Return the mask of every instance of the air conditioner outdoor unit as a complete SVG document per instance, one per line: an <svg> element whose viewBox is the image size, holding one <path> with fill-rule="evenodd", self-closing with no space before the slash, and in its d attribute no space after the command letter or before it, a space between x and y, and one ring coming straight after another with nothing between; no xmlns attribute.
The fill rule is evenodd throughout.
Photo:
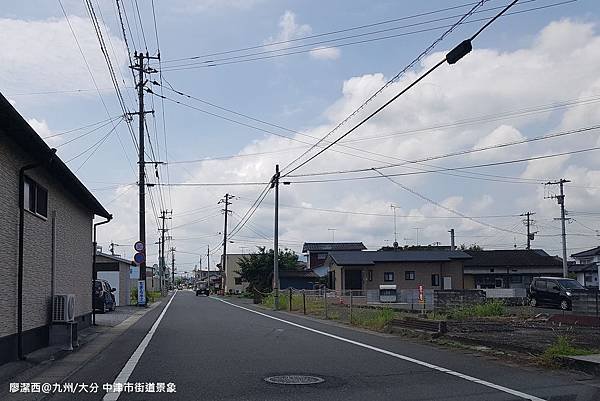
<svg viewBox="0 0 600 401"><path fill-rule="evenodd" d="M75 318L75 294L61 294L59 295L55 295L53 300L52 315L52 323L65 323L74 322Z"/></svg>

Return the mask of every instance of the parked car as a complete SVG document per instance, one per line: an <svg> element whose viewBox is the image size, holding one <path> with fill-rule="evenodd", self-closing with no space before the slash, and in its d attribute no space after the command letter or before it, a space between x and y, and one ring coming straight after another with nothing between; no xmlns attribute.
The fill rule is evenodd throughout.
<svg viewBox="0 0 600 401"><path fill-rule="evenodd" d="M111 288L110 283L106 280L100 279L94 280L94 295L93 299L94 303L94 309L103 313L107 311L114 311L116 306L116 302L115 298L113 294L116 290L115 288Z"/></svg>
<svg viewBox="0 0 600 401"><path fill-rule="evenodd" d="M210 294L209 288L203 283L201 283L197 285L195 290L196 296L203 294L207 296L211 295Z"/></svg>
<svg viewBox="0 0 600 401"><path fill-rule="evenodd" d="M563 310L569 310L571 307L571 298L574 294L588 291L579 282L573 279L552 277L539 277L533 279L528 291L528 297L530 306L534 307L542 305L553 306L557 307Z"/></svg>

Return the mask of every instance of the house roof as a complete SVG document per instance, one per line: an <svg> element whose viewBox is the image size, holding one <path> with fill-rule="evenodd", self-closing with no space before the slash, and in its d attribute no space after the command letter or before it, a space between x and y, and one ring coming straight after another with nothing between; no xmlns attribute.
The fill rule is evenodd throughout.
<svg viewBox="0 0 600 401"><path fill-rule="evenodd" d="M395 252L385 251L342 251L330 252L326 263L331 260L338 265L374 265L375 263L396 262L441 262L455 260L465 260L472 257L462 251L428 250L430 251L420 250L400 250Z"/></svg>
<svg viewBox="0 0 600 401"><path fill-rule="evenodd" d="M27 153L32 157L28 162L37 163L41 163L45 169L63 185L68 192L69 192L94 214L102 217L109 218L110 214L66 165L45 142L25 120L2 94L0 94L0 133L8 137L18 145Z"/></svg>
<svg viewBox="0 0 600 401"><path fill-rule="evenodd" d="M587 264L571 264L569 267L569 272L575 273L584 272L596 272L598 269L598 265L595 263L591 263Z"/></svg>
<svg viewBox="0 0 600 401"><path fill-rule="evenodd" d="M304 253L308 252L331 251L358 251L367 249L365 245L361 242L346 242L324 243L314 243L306 242L303 246L302 252Z"/></svg>
<svg viewBox="0 0 600 401"><path fill-rule="evenodd" d="M465 252L473 257L464 263L465 268L483 267L487 268L494 267L541 267L555 267L562 266L562 261L556 257L548 255L545 251L537 249L533 250L486 250L476 251L466 250Z"/></svg>
<svg viewBox="0 0 600 401"><path fill-rule="evenodd" d="M311 270L280 270L279 273L280 278L315 278L315 279L319 278L319 276Z"/></svg>
<svg viewBox="0 0 600 401"><path fill-rule="evenodd" d="M130 265L135 265L135 263L131 260L125 259L118 256L104 253L100 252L97 252L97 256L123 263Z"/></svg>
<svg viewBox="0 0 600 401"><path fill-rule="evenodd" d="M599 246L592 249L573 254L570 256L575 258L580 257L584 257L600 255L600 246Z"/></svg>

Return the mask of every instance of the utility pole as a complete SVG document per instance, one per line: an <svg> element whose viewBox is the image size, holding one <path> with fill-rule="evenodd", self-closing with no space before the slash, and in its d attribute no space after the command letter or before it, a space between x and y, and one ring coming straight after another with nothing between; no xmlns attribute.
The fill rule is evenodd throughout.
<svg viewBox="0 0 600 401"><path fill-rule="evenodd" d="M167 214L170 213L172 214L172 209L171 211L163 210L160 217L159 217L162 221L162 228L158 230L161 231L160 249L159 251L160 255L159 260L159 275L160 279L159 280L161 288L161 295L162 293L162 287L164 283L164 272L166 267L165 262L165 233L169 230L165 228L166 220L173 218L171 217L167 217Z"/></svg>
<svg viewBox="0 0 600 401"><path fill-rule="evenodd" d="M207 245L207 287L210 294L210 245Z"/></svg>
<svg viewBox="0 0 600 401"><path fill-rule="evenodd" d="M393 245L395 249L398 248L397 233L396 211L396 209L399 207L392 204L390 206L393 211L394 223L394 241Z"/></svg>
<svg viewBox="0 0 600 401"><path fill-rule="evenodd" d="M278 254L278 240L279 224L278 220L279 210L279 182L280 176L279 165L277 164L275 169L275 173L271 180L271 188L275 188L275 210L274 215L274 250L273 273L274 306L274 309L277 310L279 305L279 277Z"/></svg>
<svg viewBox="0 0 600 401"><path fill-rule="evenodd" d="M527 250L531 249L531 241L535 239L535 235L538 232L531 233L530 227L532 222L531 221L530 216L534 215L536 213L532 212L528 212L530 211L527 212L520 215L521 216L526 217L525 223L527 228L527 244L526 248Z"/></svg>
<svg viewBox="0 0 600 401"><path fill-rule="evenodd" d="M449 231L450 235L451 245L450 249L453 251L456 249L455 246L455 231L454 229L450 229Z"/></svg>
<svg viewBox="0 0 600 401"><path fill-rule="evenodd" d="M570 182L570 180L562 179L556 181L551 181L545 184L548 185L559 185L560 189L560 194L551 196L548 198L556 199L561 208L561 217L558 219L561 220L562 236L562 245L563 267L563 277L567 277L568 275L567 255L566 238L566 232L565 221L567 220L565 210L565 205L564 184Z"/></svg>
<svg viewBox="0 0 600 401"><path fill-rule="evenodd" d="M111 241L109 249L112 256L115 256L115 252L114 250L115 246L119 246L119 244L117 244Z"/></svg>
<svg viewBox="0 0 600 401"><path fill-rule="evenodd" d="M226 192L224 199L222 199L217 203L219 204L223 203L225 208L220 211L224 212L224 219L223 242L223 257L221 265L221 286L220 290L224 292L224 287L227 263L227 244L228 240L227 236L228 224L228 214L232 212L228 210L228 206L232 204L228 201L235 197L227 193Z"/></svg>
<svg viewBox="0 0 600 401"><path fill-rule="evenodd" d="M144 59L159 59L160 55L155 57L148 54L134 52L134 57L136 60L136 65L129 67L138 71L138 81L136 85L138 92L138 96L139 112L130 114L137 114L139 121L138 143L139 147L138 154L138 162L139 178L138 182L139 190L139 240L144 246L142 252L144 256L143 260L139 265L139 280L144 282L144 288L146 288L145 284L146 280L146 250L147 246L146 242L145 221L145 159L144 138L145 114L154 112L144 110L144 91L146 82L144 76L145 72L149 74L155 72L153 69L144 67Z"/></svg>
<svg viewBox="0 0 600 401"><path fill-rule="evenodd" d="M176 249L175 247L171 247L170 251L172 254L172 266L171 270L172 282L173 289L175 289L175 281L174 277L175 269L175 253Z"/></svg>

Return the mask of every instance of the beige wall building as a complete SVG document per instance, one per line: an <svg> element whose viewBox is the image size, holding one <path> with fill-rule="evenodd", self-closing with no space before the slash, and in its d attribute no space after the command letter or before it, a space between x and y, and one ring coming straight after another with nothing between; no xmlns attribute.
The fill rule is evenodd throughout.
<svg viewBox="0 0 600 401"><path fill-rule="evenodd" d="M109 214L95 198L27 123L2 95L0 95L0 215L3 219L0 234L0 357L0 363L17 358L17 346L21 337L24 354L48 344L51 312L51 301L54 294L75 294L75 314L79 327L88 326L92 309L92 222L95 215L108 218ZM19 262L20 224L20 197L22 193L23 199L22 266ZM19 271L22 271L22 310L18 308L19 290L18 281ZM22 315L22 326L19 332L19 315Z"/></svg>
<svg viewBox="0 0 600 401"><path fill-rule="evenodd" d="M241 280L241 278L237 272L240 268L239 267L239 263L244 255L242 254L227 254L227 262L225 265L225 293L241 293L245 291L248 286L248 283Z"/></svg>
<svg viewBox="0 0 600 401"><path fill-rule="evenodd" d="M418 250L398 250L396 251L364 251L330 252L326 261L329 271L328 283L329 287L337 291L354 290L378 290L381 285L395 285L398 290L405 289L416 289L419 285L423 285L425 289L464 289L463 270L464 261L470 259L469 255L461 251L431 250L424 251Z"/></svg>

